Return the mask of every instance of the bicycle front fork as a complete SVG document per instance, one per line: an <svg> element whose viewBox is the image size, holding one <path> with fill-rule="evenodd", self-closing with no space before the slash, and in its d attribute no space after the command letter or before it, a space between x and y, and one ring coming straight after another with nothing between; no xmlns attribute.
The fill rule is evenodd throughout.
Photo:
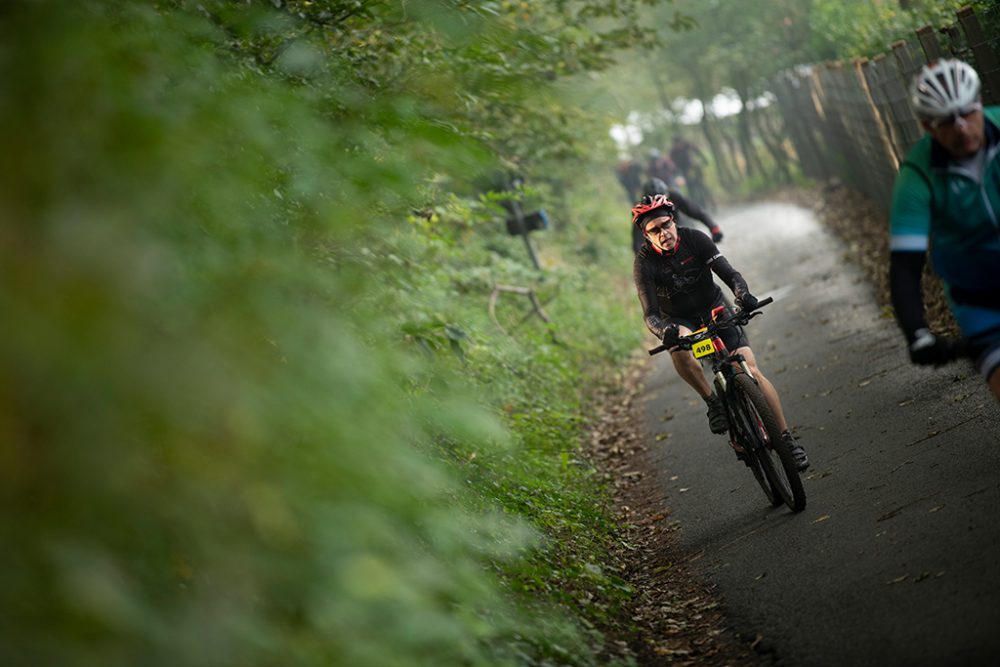
<svg viewBox="0 0 1000 667"><path fill-rule="evenodd" d="M717 392L720 394L726 391L727 383L725 376L721 370L715 370L715 381ZM737 361L743 373L756 383L757 381L750 369L745 359L741 358Z"/></svg>

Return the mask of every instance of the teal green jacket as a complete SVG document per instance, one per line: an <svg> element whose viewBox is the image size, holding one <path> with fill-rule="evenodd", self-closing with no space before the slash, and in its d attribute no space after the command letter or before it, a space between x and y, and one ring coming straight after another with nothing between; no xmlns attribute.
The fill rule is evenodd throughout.
<svg viewBox="0 0 1000 667"><path fill-rule="evenodd" d="M953 163L950 155L927 134L912 147L901 166L894 188L890 220L890 248L893 253L922 252L929 250L935 272L942 278L958 323L966 337L1000 325L1000 311L983 314L980 305L984 299L996 299L1000 289L1000 150L1000 106L985 107L986 158L981 176Z"/></svg>

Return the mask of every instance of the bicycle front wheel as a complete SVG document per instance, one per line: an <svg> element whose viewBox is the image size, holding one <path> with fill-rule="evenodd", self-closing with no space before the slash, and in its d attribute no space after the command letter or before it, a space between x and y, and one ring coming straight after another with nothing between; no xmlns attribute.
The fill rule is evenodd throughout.
<svg viewBox="0 0 1000 667"><path fill-rule="evenodd" d="M761 465L774 492L772 503L776 505L783 501L793 512L802 511L806 505L806 498L804 488L788 445L782 438L777 420L757 384L748 375L740 374L733 379L734 384L733 391L736 396L737 409L742 413L746 428L746 438L751 442L743 443L745 447L750 447Z"/></svg>

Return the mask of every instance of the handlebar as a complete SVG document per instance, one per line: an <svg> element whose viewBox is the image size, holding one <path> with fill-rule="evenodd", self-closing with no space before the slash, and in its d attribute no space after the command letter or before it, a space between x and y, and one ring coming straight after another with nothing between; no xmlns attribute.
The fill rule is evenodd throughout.
<svg viewBox="0 0 1000 667"><path fill-rule="evenodd" d="M706 326L706 330L699 333L680 337L679 349L690 349L693 343L707 338L714 337L719 330L736 326L744 326L754 317L761 314L758 309L773 303L773 297L768 297L759 301L755 309L748 313L738 309L730 316L724 319L710 323ZM650 356L660 353L669 349L666 345L662 344L648 351Z"/></svg>

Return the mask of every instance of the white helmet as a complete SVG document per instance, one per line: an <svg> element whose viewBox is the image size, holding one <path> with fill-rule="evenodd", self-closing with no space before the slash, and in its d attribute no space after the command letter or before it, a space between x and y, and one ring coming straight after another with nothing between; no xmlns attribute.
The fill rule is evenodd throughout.
<svg viewBox="0 0 1000 667"><path fill-rule="evenodd" d="M968 63L955 59L941 59L923 67L915 79L912 90L912 101L915 113L923 119L941 118L960 111L977 101L980 93L980 80L978 74Z"/></svg>

